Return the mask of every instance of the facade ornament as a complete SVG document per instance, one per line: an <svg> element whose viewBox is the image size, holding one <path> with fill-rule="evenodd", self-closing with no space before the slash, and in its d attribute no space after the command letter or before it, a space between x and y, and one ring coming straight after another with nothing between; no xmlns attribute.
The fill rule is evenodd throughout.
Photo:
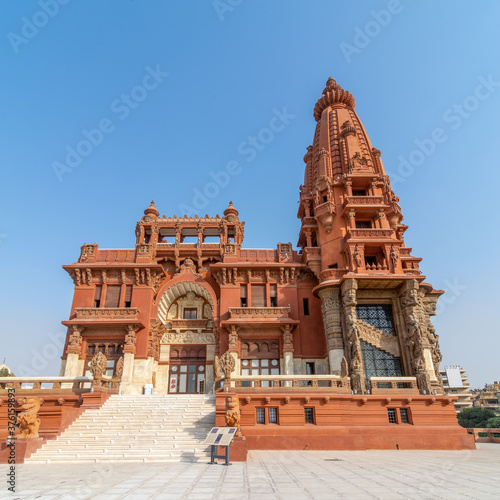
<svg viewBox="0 0 500 500"><path fill-rule="evenodd" d="M80 286L81 284L81 273L80 269L76 268L75 271L75 285Z"/></svg>
<svg viewBox="0 0 500 500"><path fill-rule="evenodd" d="M121 380L123 374L123 370L124 364L123 356L121 356L117 362L116 364L115 371L115 378Z"/></svg>
<svg viewBox="0 0 500 500"><path fill-rule="evenodd" d="M81 350L82 341L82 337L81 332L85 329L77 325L71 325L71 334L69 335L67 352L74 354L80 354Z"/></svg>
<svg viewBox="0 0 500 500"><path fill-rule="evenodd" d="M228 350L219 358L219 363L220 369L224 375L226 381L230 381L232 372L234 371L236 366L234 358Z"/></svg>
<svg viewBox="0 0 500 500"><path fill-rule="evenodd" d="M236 427L237 429L235 434L236 438L241 436L240 422L241 416L239 401L239 396L226 396L226 406L225 417L226 427Z"/></svg>
<svg viewBox="0 0 500 500"><path fill-rule="evenodd" d="M89 369L92 374L93 378L92 386L93 388L100 387L102 377L106 370L107 364L107 358L103 353L99 351L92 359L89 365Z"/></svg>
<svg viewBox="0 0 500 500"><path fill-rule="evenodd" d="M21 438L37 438L40 436L38 432L40 425L40 420L37 415L41 405L41 399L36 397L26 399L22 405L22 411L17 416L17 425L18 423Z"/></svg>

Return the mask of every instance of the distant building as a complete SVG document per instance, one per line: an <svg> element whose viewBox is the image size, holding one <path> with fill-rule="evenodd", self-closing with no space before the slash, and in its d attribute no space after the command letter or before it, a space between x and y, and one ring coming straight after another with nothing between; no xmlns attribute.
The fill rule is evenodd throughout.
<svg viewBox="0 0 500 500"><path fill-rule="evenodd" d="M443 388L446 395L454 396L458 396L459 399L455 402L455 408L457 413L465 408L473 406L473 399L465 369L458 366L446 366L445 369L440 371L443 382Z"/></svg>
<svg viewBox="0 0 500 500"><path fill-rule="evenodd" d="M498 413L500 409L500 382L496 381L491 384L485 385L484 389L478 390L473 391L473 406L485 409L490 409Z"/></svg>

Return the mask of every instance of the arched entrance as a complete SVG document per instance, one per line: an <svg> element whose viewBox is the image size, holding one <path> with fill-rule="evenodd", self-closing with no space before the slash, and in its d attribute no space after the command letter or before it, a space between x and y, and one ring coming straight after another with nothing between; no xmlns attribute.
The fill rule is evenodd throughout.
<svg viewBox="0 0 500 500"><path fill-rule="evenodd" d="M160 366L165 378L166 392L170 394L187 394L206 393L210 391L213 385L213 367L216 338L214 328L214 295L207 285L203 285L199 282L186 280L178 282L166 289L160 300L158 310L158 317L164 325L164 333L160 343Z"/></svg>

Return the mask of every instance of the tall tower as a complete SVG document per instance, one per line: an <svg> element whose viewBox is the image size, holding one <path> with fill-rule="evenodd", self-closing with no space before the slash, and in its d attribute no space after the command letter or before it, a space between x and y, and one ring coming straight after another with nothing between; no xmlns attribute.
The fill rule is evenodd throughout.
<svg viewBox="0 0 500 500"><path fill-rule="evenodd" d="M304 157L305 169L304 183L300 188L300 204L298 213L301 223L298 246L302 248L303 261L317 277L319 284L314 291L322 300L322 311L331 373L340 373L344 358L355 392L369 392L369 378L373 376L416 376L421 393L443 392L439 371L440 354L437 336L430 320L441 292L426 284L418 266L421 259L412 255L412 249L405 246L403 235L408 227L402 223L403 215L381 160L381 152L373 146L355 110L355 98L329 77L321 97L314 106L314 116L317 123L312 146L308 147Z"/></svg>

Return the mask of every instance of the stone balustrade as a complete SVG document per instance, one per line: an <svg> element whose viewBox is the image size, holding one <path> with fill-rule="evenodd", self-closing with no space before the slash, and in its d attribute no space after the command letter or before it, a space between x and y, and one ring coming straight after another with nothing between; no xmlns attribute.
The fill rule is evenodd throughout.
<svg viewBox="0 0 500 500"><path fill-rule="evenodd" d="M416 377L370 377L369 381L370 383L370 393L373 394L397 393L414 394L419 394L419 390L417 384Z"/></svg>
<svg viewBox="0 0 500 500"><path fill-rule="evenodd" d="M384 200L383 196L346 196L345 200L343 204L344 207L348 206L366 206L375 205L379 206L384 204Z"/></svg>
<svg viewBox="0 0 500 500"><path fill-rule="evenodd" d="M277 251L273 249L242 249L240 252L240 256L241 260L245 261L266 262L277 262Z"/></svg>
<svg viewBox="0 0 500 500"><path fill-rule="evenodd" d="M349 228L347 231L346 239L352 238L355 239L369 239L374 238L385 239L394 237L394 230L387 228Z"/></svg>
<svg viewBox="0 0 500 500"><path fill-rule="evenodd" d="M474 435L475 442L485 442L500 443L500 437L495 437L495 434L500 435L500 428L467 428L467 433ZM488 436L479 436L480 432L482 434L486 433Z"/></svg>
<svg viewBox="0 0 500 500"><path fill-rule="evenodd" d="M235 376L226 382L232 389L236 391L240 388L244 388L247 390L251 387L255 389L262 388L285 389L294 390L302 388L309 390L325 390L342 394L347 394L351 393L350 377L343 378L338 375L266 375L243 377L245 376Z"/></svg>
<svg viewBox="0 0 500 500"><path fill-rule="evenodd" d="M262 318L289 318L290 311L290 307L230 307L229 309L230 317L233 319L239 318L243 319Z"/></svg>
<svg viewBox="0 0 500 500"><path fill-rule="evenodd" d="M75 308L76 319L79 320L134 320L138 319L139 313L139 309L134 307L135 308Z"/></svg>
<svg viewBox="0 0 500 500"><path fill-rule="evenodd" d="M207 323L212 320L204 319L169 319L166 324L167 328L170 328L177 331L185 329L194 330L204 330L212 326Z"/></svg>
<svg viewBox="0 0 500 500"><path fill-rule="evenodd" d="M349 272L349 270L347 269L326 269L320 272L320 282L336 280L338 280L342 279L343 275Z"/></svg>
<svg viewBox="0 0 500 500"><path fill-rule="evenodd" d="M59 377L0 377L0 393L5 392L9 389L13 389L18 393L24 394L44 392L51 393L61 391L66 392L70 391L76 394L84 392L90 392L90 386L92 379L84 376L76 377L61 376ZM84 384L89 386L85 388Z"/></svg>

